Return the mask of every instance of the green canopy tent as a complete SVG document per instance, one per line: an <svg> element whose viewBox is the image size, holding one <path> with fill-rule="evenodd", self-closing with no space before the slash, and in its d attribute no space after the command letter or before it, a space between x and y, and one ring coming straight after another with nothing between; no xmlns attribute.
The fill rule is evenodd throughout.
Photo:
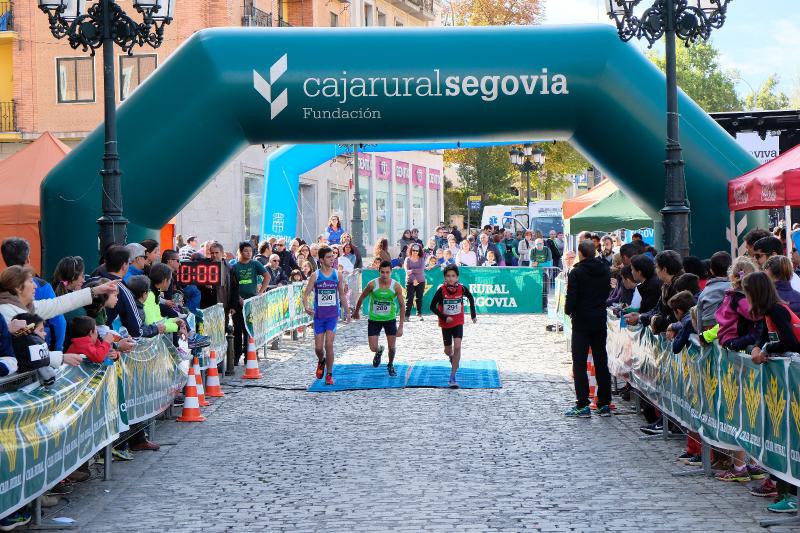
<svg viewBox="0 0 800 533"><path fill-rule="evenodd" d="M638 229L646 227L652 227L653 223L652 219L621 191L616 190L604 198L587 207L564 221L564 233L575 235L583 231L595 231L610 232L620 229Z"/></svg>

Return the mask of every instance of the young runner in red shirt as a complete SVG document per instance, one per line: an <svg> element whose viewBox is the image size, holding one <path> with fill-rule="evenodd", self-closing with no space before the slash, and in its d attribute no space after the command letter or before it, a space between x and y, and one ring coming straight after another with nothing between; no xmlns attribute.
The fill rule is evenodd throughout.
<svg viewBox="0 0 800 533"><path fill-rule="evenodd" d="M448 265L444 270L444 284L437 289L430 306L431 311L438 316L444 343L444 352L451 360L451 375L449 381L449 388L459 388L456 377L460 361L464 319L464 298L467 298L470 304L470 312L473 323L477 322L475 303L473 296L467 287L459 283L459 271L457 265Z"/></svg>

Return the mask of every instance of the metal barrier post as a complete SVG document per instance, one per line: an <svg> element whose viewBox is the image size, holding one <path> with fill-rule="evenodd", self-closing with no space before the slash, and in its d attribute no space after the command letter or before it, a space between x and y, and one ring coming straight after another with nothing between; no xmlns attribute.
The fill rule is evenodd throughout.
<svg viewBox="0 0 800 533"><path fill-rule="evenodd" d="M230 333L226 333L227 348L226 357L226 366L225 375L230 376L235 375L234 366L236 356L234 350L233 335Z"/></svg>
<svg viewBox="0 0 800 533"><path fill-rule="evenodd" d="M113 444L108 444L104 450L104 481L111 481L111 464L113 459L112 450Z"/></svg>

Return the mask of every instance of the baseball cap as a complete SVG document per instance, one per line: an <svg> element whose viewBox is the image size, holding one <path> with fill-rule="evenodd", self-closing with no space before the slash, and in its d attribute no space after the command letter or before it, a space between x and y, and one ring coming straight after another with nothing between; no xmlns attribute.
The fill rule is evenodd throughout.
<svg viewBox="0 0 800 533"><path fill-rule="evenodd" d="M142 257L146 256L146 250L144 246L138 243L131 243L124 246L129 253L129 262L131 262L138 257Z"/></svg>

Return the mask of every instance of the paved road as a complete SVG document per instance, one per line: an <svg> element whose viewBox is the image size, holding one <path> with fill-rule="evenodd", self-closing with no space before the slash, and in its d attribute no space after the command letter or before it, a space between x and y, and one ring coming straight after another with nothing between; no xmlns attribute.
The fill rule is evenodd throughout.
<svg viewBox="0 0 800 533"><path fill-rule="evenodd" d="M164 445L161 452L139 452L131 463L114 463L114 481L92 480L80 486L67 506L52 515L79 517L85 531L354 531L513 531L523 529L546 531L762 531L755 519L766 514L764 501L750 496L744 488L702 478L676 478L670 474L684 469L673 461L681 451L679 442L639 442L637 417L625 414L611 419L569 420L561 416L573 397L568 380L569 365L563 336L545 332L543 317L495 317L467 326L464 358L493 358L499 361L503 390L381 390L318 394L304 392L312 377L314 360L309 341L285 342L281 351L269 351L261 366L266 379L253 384L229 379L225 398L206 410L205 424L160 423L156 439ZM440 333L431 319L409 324L398 355L405 361L441 357ZM338 341L342 362L366 362L372 359L367 352L364 320L341 329Z"/></svg>

